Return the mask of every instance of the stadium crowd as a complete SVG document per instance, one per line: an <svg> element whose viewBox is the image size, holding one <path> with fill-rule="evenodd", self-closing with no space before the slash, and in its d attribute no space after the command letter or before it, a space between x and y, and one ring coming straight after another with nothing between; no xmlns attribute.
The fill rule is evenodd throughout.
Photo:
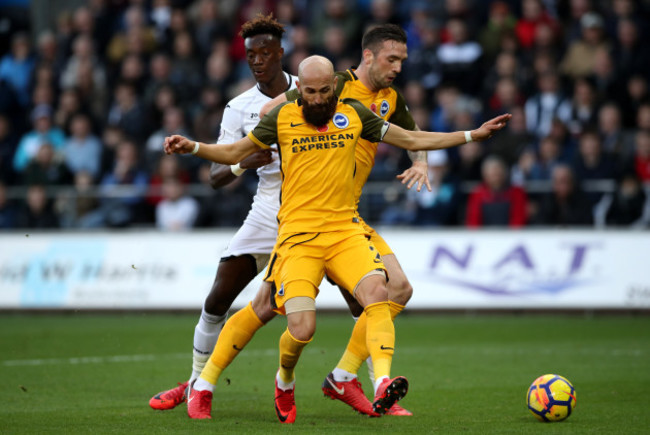
<svg viewBox="0 0 650 435"><path fill-rule="evenodd" d="M364 217L371 223L437 226L630 226L647 228L650 224L650 48L650 1L628 0L359 0L352 2L341 0L92 0L75 9L58 11L52 28L38 31L17 19L0 43L0 228L89 228L153 226L166 230L239 225L248 211L257 180L252 170L220 190L196 189L209 183L209 165L192 156L165 156L162 141L169 134L182 134L204 142L215 142L225 102L255 84L246 61L239 26L259 13L273 13L285 27L285 70L296 75L298 63L310 54L321 54L332 60L338 70L348 69L358 61L361 34L375 23L395 23L407 30L409 55L397 82L420 129L444 132L467 129L499 113L513 113L507 129L483 144L471 143L456 149L428 153L432 191L413 192L391 183L409 164L406 152L381 143L370 182L383 183L377 193L367 186Z"/></svg>

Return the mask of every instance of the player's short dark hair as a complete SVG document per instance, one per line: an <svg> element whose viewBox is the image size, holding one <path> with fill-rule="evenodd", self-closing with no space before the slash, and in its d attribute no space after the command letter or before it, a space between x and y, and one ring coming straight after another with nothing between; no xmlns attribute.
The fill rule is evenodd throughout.
<svg viewBox="0 0 650 435"><path fill-rule="evenodd" d="M280 40L285 31L284 26L275 19L272 13L266 16L259 14L253 19L243 24L240 32L240 36L245 39L256 35L269 34Z"/></svg>
<svg viewBox="0 0 650 435"><path fill-rule="evenodd" d="M385 41L394 41L405 44L407 43L407 36L403 29L397 25L393 24L382 24L384 25L379 25L372 28L365 33L362 40L362 50L370 49L374 54Z"/></svg>

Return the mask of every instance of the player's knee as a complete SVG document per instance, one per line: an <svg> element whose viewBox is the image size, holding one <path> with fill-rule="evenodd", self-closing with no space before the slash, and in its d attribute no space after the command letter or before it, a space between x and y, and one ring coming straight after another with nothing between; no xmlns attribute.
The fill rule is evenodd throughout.
<svg viewBox="0 0 650 435"><path fill-rule="evenodd" d="M276 313L272 310L269 297L263 298L256 298L252 302L252 306L253 310L262 323L266 324L267 323L276 316Z"/></svg>
<svg viewBox="0 0 650 435"><path fill-rule="evenodd" d="M225 301L221 299L218 295L211 293L206 299L204 303L204 310L208 313L214 315L221 316L225 315L228 311L232 303L232 300Z"/></svg>
<svg viewBox="0 0 650 435"><path fill-rule="evenodd" d="M387 287L388 291L388 296L389 300L393 301L401 305L405 305L409 301L412 296L413 292L413 287L405 276L398 278L394 280L390 280Z"/></svg>
<svg viewBox="0 0 650 435"><path fill-rule="evenodd" d="M314 334L316 327L316 318L315 311L300 311L287 314L287 323L290 334L297 340L304 341L310 341Z"/></svg>
<svg viewBox="0 0 650 435"><path fill-rule="evenodd" d="M380 302L384 302L388 300L388 293L386 285L382 282L378 282L371 285L367 285L357 290L356 295L357 299L362 306L365 307L371 304Z"/></svg>

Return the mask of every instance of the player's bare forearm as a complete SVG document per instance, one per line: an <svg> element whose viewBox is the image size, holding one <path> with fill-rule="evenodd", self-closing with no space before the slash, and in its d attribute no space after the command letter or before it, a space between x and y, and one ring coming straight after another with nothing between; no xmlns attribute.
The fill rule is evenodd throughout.
<svg viewBox="0 0 650 435"><path fill-rule="evenodd" d="M237 178L237 177L231 170L230 166L212 162L210 169L210 184L213 189L219 188L229 184Z"/></svg>
<svg viewBox="0 0 650 435"><path fill-rule="evenodd" d="M413 151L424 150L432 150L449 148L461 145L467 142L465 132L461 131L446 133L418 131L408 131L392 124L383 138L384 142ZM473 141L483 141L489 138L498 131L504 128L511 117L511 114L504 114L487 121L478 128L470 132L470 139Z"/></svg>
<svg viewBox="0 0 650 435"><path fill-rule="evenodd" d="M216 188L224 186L235 180L238 176L233 171L232 166L223 165L216 163L212 163L210 170L210 183L213 188ZM256 169L271 163L273 160L272 151L269 149L263 149L255 152L239 162L239 170Z"/></svg>
<svg viewBox="0 0 650 435"><path fill-rule="evenodd" d="M427 158L427 152L425 151L417 151L407 150L407 153L410 159L413 163L418 162L425 162L426 164Z"/></svg>
<svg viewBox="0 0 650 435"><path fill-rule="evenodd" d="M245 137L231 144L207 144L193 141L180 135L174 135L165 138L164 149L167 154L186 154L193 153L198 157L217 163L229 165L236 164L259 149L251 139Z"/></svg>

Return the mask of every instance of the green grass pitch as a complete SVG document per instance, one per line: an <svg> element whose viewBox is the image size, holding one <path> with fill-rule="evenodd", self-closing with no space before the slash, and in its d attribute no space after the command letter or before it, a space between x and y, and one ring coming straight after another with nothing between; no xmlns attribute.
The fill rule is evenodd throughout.
<svg viewBox="0 0 650 435"><path fill-rule="evenodd" d="M411 390L401 404L415 413L413 417L386 417L371 419L358 415L345 405L323 397L319 387L325 375L334 367L347 341L353 322L347 314L320 314L316 338L305 350L297 370L297 422L288 428L276 420L273 405L273 380L277 365L277 341L286 324L284 318L278 318L256 335L248 347L221 378L213 402L213 420L189 420L184 405L169 411L154 411L147 406L150 396L188 378L191 364L191 342L197 315L140 313L124 314L91 314L30 315L0 314L0 434L81 433L331 433L486 433L539 434L648 433L650 429L650 316L570 315L450 315L405 313L396 320L397 346L392 373L408 376ZM537 376L547 373L563 374L576 386L578 404L570 419L559 423L538 423L525 407L526 389ZM370 389L364 366L359 377L369 395Z"/></svg>

